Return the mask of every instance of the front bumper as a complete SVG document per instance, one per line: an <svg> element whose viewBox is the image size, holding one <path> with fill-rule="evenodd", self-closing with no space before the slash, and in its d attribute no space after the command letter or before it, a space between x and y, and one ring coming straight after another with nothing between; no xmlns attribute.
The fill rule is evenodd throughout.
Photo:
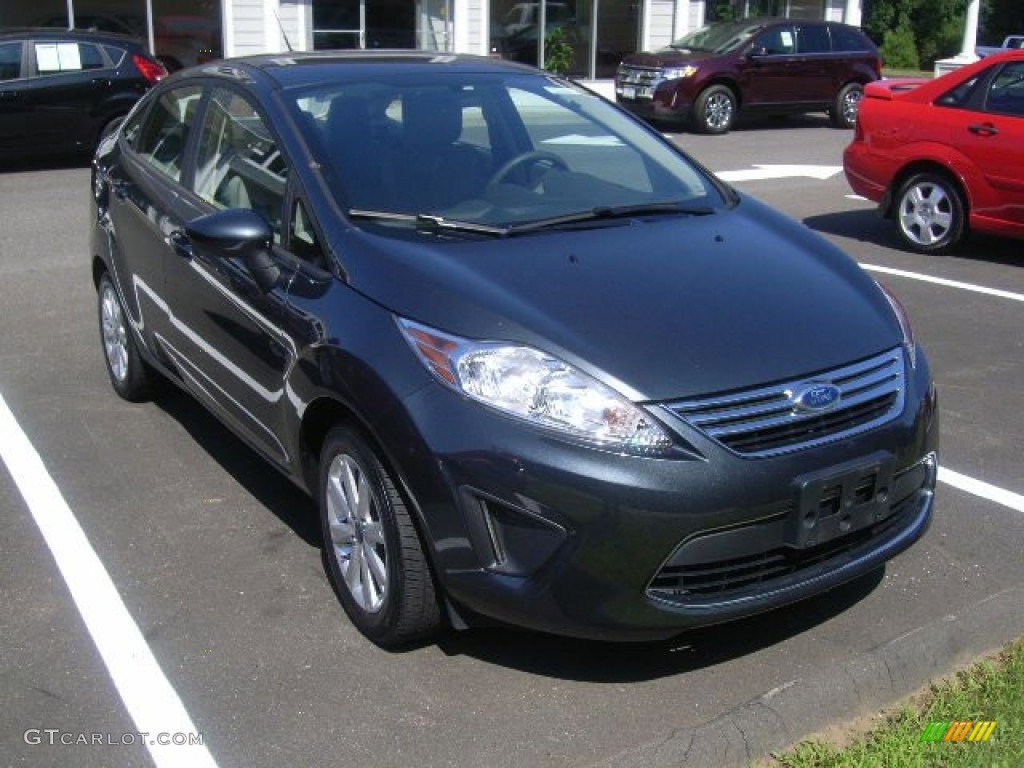
<svg viewBox="0 0 1024 768"><path fill-rule="evenodd" d="M615 84L616 104L640 118L675 123L684 123L689 120L692 112L692 99L688 97L679 86L679 81L664 81L650 88L651 96L630 97L630 94L637 94L638 86L617 80Z"/></svg>
<svg viewBox="0 0 1024 768"><path fill-rule="evenodd" d="M660 408L651 409L680 439L681 450L664 459L613 454L535 430L464 399L438 385L415 392L405 403L423 442L405 455L401 471L417 504L442 587L452 602L477 614L544 631L600 639L652 639L670 637L687 628L726 621L772 609L821 592L875 570L923 535L932 515L938 444L938 423L934 391L924 353L918 349L915 366L908 365L903 413L887 424L850 438L790 453L755 459L739 456ZM838 513L819 541L801 529L809 486L824 488L832 477L842 489L849 479L852 516L843 530ZM867 469L877 467L875 486L859 503L853 490Z"/></svg>

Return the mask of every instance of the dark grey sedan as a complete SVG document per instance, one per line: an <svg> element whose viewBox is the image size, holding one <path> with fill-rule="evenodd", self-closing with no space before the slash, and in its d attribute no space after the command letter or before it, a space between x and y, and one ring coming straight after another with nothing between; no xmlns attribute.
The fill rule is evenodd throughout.
<svg viewBox="0 0 1024 768"><path fill-rule="evenodd" d="M344 609L365 636L389 648L493 619L552 632L607 639L654 638L783 606L875 570L923 535L931 517L937 466L938 418L929 366L900 306L849 258L802 226L726 186L643 123L586 90L528 67L471 57L385 52L280 55L233 61L170 77L145 97L118 132L103 141L94 160L92 258L104 359L115 391L140 400L158 375L186 389L266 460L319 500L326 563Z"/></svg>

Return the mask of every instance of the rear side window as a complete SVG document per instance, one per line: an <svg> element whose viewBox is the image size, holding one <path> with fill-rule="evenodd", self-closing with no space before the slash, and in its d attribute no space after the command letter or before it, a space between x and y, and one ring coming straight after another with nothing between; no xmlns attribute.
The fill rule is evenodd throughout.
<svg viewBox="0 0 1024 768"><path fill-rule="evenodd" d="M0 44L0 81L13 80L21 77L22 44L18 42L8 43Z"/></svg>
<svg viewBox="0 0 1024 768"><path fill-rule="evenodd" d="M839 25L831 27L832 47L834 51L841 52L866 52L870 50L870 46L866 38L854 29L844 26Z"/></svg>
<svg viewBox="0 0 1024 768"><path fill-rule="evenodd" d="M106 53L115 68L119 66L126 55L126 51L119 48L108 46L103 46Z"/></svg>
<svg viewBox="0 0 1024 768"><path fill-rule="evenodd" d="M187 86L163 93L152 106L145 120L138 129L130 126L128 136L135 149L145 161L176 181L180 181L186 147L202 92L201 86Z"/></svg>
<svg viewBox="0 0 1024 768"><path fill-rule="evenodd" d="M802 24L797 27L797 47L800 54L830 53L831 48L828 31L825 26L816 24Z"/></svg>
<svg viewBox="0 0 1024 768"><path fill-rule="evenodd" d="M992 80L986 99L985 109L989 112L1015 116L1024 116L1024 62L1012 62L1007 64Z"/></svg>
<svg viewBox="0 0 1024 768"><path fill-rule="evenodd" d="M37 75L46 75L103 68L106 64L101 52L97 46L92 44L68 42L36 42L34 46L34 55Z"/></svg>

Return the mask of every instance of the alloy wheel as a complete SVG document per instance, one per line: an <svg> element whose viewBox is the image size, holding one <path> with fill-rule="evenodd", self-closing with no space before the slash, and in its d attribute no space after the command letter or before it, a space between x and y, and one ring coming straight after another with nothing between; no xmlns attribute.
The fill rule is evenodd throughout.
<svg viewBox="0 0 1024 768"><path fill-rule="evenodd" d="M379 503L366 472L354 457L343 453L334 457L328 471L326 501L331 544L331 555L336 561L345 586L358 606L368 613L378 613L383 606L388 591L387 555Z"/></svg>
<svg viewBox="0 0 1024 768"><path fill-rule="evenodd" d="M111 373L118 382L124 382L128 374L128 334L123 313L112 285L105 283L101 298L101 325L104 349L108 366Z"/></svg>
<svg viewBox="0 0 1024 768"><path fill-rule="evenodd" d="M933 246L949 236L951 229L954 224L954 205L947 191L939 185L932 182L921 182L908 187L901 198L899 212L899 222L902 231L909 241L923 247Z"/></svg>
<svg viewBox="0 0 1024 768"><path fill-rule="evenodd" d="M727 94L723 93L715 93L710 95L706 103L705 110L705 121L708 127L714 130L719 131L726 129L732 123L734 104Z"/></svg>

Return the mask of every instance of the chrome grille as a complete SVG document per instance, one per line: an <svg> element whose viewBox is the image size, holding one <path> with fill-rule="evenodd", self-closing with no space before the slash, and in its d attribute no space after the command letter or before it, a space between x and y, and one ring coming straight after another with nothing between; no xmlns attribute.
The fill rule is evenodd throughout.
<svg viewBox="0 0 1024 768"><path fill-rule="evenodd" d="M657 84L663 79L660 68L647 68L623 64L619 67L616 79L618 85L634 85L644 87L651 87Z"/></svg>
<svg viewBox="0 0 1024 768"><path fill-rule="evenodd" d="M902 412L904 405L905 376L903 350L897 347L881 355L857 363L802 379L761 388L706 398L670 403L667 407L695 427L736 453L749 456L763 456L798 450L863 432L890 421ZM839 390L838 402L827 410L804 410L797 405L796 396L805 389L817 385L831 385Z"/></svg>

